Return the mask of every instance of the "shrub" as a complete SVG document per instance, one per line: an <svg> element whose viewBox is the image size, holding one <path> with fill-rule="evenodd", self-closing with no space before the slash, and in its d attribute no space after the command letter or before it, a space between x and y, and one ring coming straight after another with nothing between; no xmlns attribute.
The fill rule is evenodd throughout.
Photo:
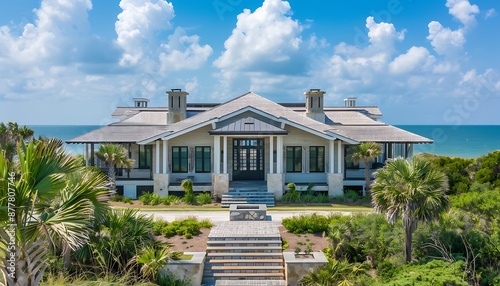
<svg viewBox="0 0 500 286"><path fill-rule="evenodd" d="M167 205L175 204L179 204L182 201L181 198L178 197L173 195L169 195L162 198L162 204Z"/></svg>
<svg viewBox="0 0 500 286"><path fill-rule="evenodd" d="M202 205L205 204L210 204L212 203L212 199L210 193L202 193L197 195L196 198L197 203Z"/></svg>
<svg viewBox="0 0 500 286"><path fill-rule="evenodd" d="M181 186L185 192L185 194L183 198L183 201L188 204L194 205L196 202L196 196L194 195L193 188L193 184L192 180L188 179L186 179L181 182Z"/></svg>
<svg viewBox="0 0 500 286"><path fill-rule="evenodd" d="M319 203L329 203L330 201L330 197L326 194L317 194L314 199L314 202Z"/></svg>
<svg viewBox="0 0 500 286"><path fill-rule="evenodd" d="M329 220L326 216L319 215L315 213L311 214L296 216L289 218L284 218L282 221L282 225L289 231L295 234L308 233L320 233L328 230Z"/></svg>
<svg viewBox="0 0 500 286"><path fill-rule="evenodd" d="M383 285L436 285L465 286L469 285L463 277L465 262L461 261L451 263L438 260L433 260L423 265L415 264L407 264L395 270L394 276L390 278L390 280L383 281Z"/></svg>
<svg viewBox="0 0 500 286"><path fill-rule="evenodd" d="M345 199L353 202L358 200L360 197L356 191L352 190L349 190L344 194L343 198Z"/></svg>
<svg viewBox="0 0 500 286"><path fill-rule="evenodd" d="M150 205L151 203L153 194L149 193L145 193L143 194L138 198L140 202L141 202L145 205Z"/></svg>
<svg viewBox="0 0 500 286"><path fill-rule="evenodd" d="M133 204L133 201L131 197L126 197L117 194L110 198L110 201L117 202L122 202L126 203Z"/></svg>
<svg viewBox="0 0 500 286"><path fill-rule="evenodd" d="M152 194L150 202L150 204L154 206L154 205L158 205L158 204L162 203L163 199L162 198L159 194Z"/></svg>
<svg viewBox="0 0 500 286"><path fill-rule="evenodd" d="M133 204L133 199L130 197L124 197L123 200L124 204L125 203Z"/></svg>
<svg viewBox="0 0 500 286"><path fill-rule="evenodd" d="M177 235L182 235L189 239L193 236L199 234L201 228L208 228L212 227L212 223L208 220L197 221L199 220L194 217L189 217L180 220L176 220L169 223L159 223L160 225L153 229L156 230L160 229L162 235L168 238Z"/></svg>
<svg viewBox="0 0 500 286"><path fill-rule="evenodd" d="M296 185L293 183L289 183L287 186L290 190L285 193L282 197L281 201L287 203L297 203L301 202L301 192L296 189Z"/></svg>

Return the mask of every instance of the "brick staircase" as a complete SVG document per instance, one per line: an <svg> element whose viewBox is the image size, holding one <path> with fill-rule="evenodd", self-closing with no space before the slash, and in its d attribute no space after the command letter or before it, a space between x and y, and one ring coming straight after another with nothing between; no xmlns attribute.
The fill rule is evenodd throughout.
<svg viewBox="0 0 500 286"><path fill-rule="evenodd" d="M207 254L204 267L204 272L202 285L274 285L286 285L285 281L284 266L281 237L276 223L268 221L232 221L225 222L213 228L208 238L207 247Z"/></svg>
<svg viewBox="0 0 500 286"><path fill-rule="evenodd" d="M222 195L221 206L224 207L228 207L232 204L265 204L269 207L275 205L274 197L274 193L267 192L267 190L249 189L250 188L240 189L230 188L228 192Z"/></svg>

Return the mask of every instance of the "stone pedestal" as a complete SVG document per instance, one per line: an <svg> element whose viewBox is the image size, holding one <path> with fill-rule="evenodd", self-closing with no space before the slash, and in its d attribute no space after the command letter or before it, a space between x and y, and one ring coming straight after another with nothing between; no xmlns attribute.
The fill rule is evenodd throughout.
<svg viewBox="0 0 500 286"><path fill-rule="evenodd" d="M239 221L258 220L262 221L266 220L267 205L263 204L230 204L230 221Z"/></svg>
<svg viewBox="0 0 500 286"><path fill-rule="evenodd" d="M204 269L204 265L206 253L204 252L184 252L185 255L192 255L191 260L176 260L169 261L167 266L161 269L160 271L165 271L169 272L174 275L178 279L185 280L189 280L191 285L201 285Z"/></svg>
<svg viewBox="0 0 500 286"><path fill-rule="evenodd" d="M335 173L328 173L328 195L331 196L338 197L343 196L343 174Z"/></svg>
<svg viewBox="0 0 500 286"><path fill-rule="evenodd" d="M301 279L305 276L311 273L316 271L327 264L328 260L322 252L310 252L312 258L296 258L295 253L291 252L283 252L283 256L285 264L285 269L286 275L287 285L298 285Z"/></svg>
<svg viewBox="0 0 500 286"><path fill-rule="evenodd" d="M153 175L154 184L153 193L158 194L163 197L168 195L169 179L169 174L165 174L157 173Z"/></svg>
<svg viewBox="0 0 500 286"><path fill-rule="evenodd" d="M229 190L229 174L227 173L219 174L213 173L212 176L212 180L213 194L218 200L222 199L222 194L227 193Z"/></svg>
<svg viewBox="0 0 500 286"><path fill-rule="evenodd" d="M280 173L270 173L268 174L267 175L267 186L268 192L270 192L274 193L274 195L275 199L279 199L283 196L284 180L284 175Z"/></svg>

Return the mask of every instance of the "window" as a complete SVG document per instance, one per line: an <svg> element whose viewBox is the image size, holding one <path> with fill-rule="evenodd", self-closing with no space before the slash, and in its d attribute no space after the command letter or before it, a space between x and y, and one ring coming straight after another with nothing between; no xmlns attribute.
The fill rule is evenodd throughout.
<svg viewBox="0 0 500 286"><path fill-rule="evenodd" d="M211 147L207 146L199 146L195 147L195 172L198 173L210 173L211 171Z"/></svg>
<svg viewBox="0 0 500 286"><path fill-rule="evenodd" d="M324 165L325 146L310 146L309 149L310 150L309 154L310 158L309 163L309 171L312 172L325 172Z"/></svg>
<svg viewBox="0 0 500 286"><path fill-rule="evenodd" d="M286 149L286 171L289 172L302 172L302 147L300 146L288 146Z"/></svg>
<svg viewBox="0 0 500 286"><path fill-rule="evenodd" d="M139 145L139 168L142 169L147 169L151 168L152 162L152 145Z"/></svg>
<svg viewBox="0 0 500 286"><path fill-rule="evenodd" d="M172 172L175 173L187 173L188 171L188 148L185 146L179 146L181 147L175 146L177 147L172 147Z"/></svg>

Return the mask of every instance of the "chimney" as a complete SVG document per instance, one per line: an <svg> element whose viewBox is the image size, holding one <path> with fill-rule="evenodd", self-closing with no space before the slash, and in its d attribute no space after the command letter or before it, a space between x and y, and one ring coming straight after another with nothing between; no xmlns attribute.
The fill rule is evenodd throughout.
<svg viewBox="0 0 500 286"><path fill-rule="evenodd" d="M311 89L303 93L306 97L306 116L310 118L320 122L325 123L325 116L323 108L324 106L324 96L325 92L318 89Z"/></svg>
<svg viewBox="0 0 500 286"><path fill-rule="evenodd" d="M168 97L168 107L167 124L172 124L183 120L186 118L187 100L187 95L190 93L180 90L182 89L171 89L171 91L167 91Z"/></svg>
<svg viewBox="0 0 500 286"><path fill-rule="evenodd" d="M148 106L149 99L143 98L133 98L134 102L134 107L139 108L147 108Z"/></svg>
<svg viewBox="0 0 500 286"><path fill-rule="evenodd" d="M353 97L349 97L349 98L344 99L345 107L354 107L356 106L356 102L357 98Z"/></svg>

